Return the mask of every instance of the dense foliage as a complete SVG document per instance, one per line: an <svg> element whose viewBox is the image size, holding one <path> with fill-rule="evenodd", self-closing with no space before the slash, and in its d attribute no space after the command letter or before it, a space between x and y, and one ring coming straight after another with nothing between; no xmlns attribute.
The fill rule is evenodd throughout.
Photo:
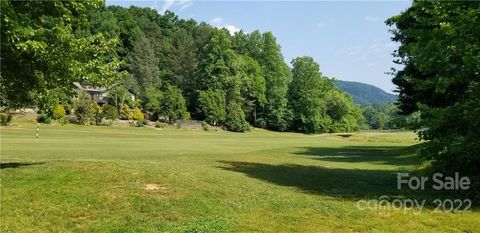
<svg viewBox="0 0 480 233"><path fill-rule="evenodd" d="M414 128L419 126L418 119L419 121L419 111L408 115L401 114L397 106L393 103L388 103L372 105L368 105L362 106L362 112L365 119L365 128L372 129L409 129Z"/></svg>
<svg viewBox="0 0 480 233"><path fill-rule="evenodd" d="M68 91L74 81L81 81L104 85L111 84L120 74L118 70L120 64L113 48L117 38L107 39L103 33L92 33L89 29L89 19L88 12L99 10L103 7L102 1L84 1L80 2L64 1L1 1L1 80L1 103L13 107L20 107L33 102L42 102L53 88L60 88Z"/></svg>
<svg viewBox="0 0 480 233"><path fill-rule="evenodd" d="M396 72L393 82L398 86L399 98L399 107L406 115L420 110L420 126L424 128L419 132L419 136L426 141L422 154L433 160L433 164L436 169L447 173L459 172L463 175L470 176L473 184L479 184L480 163L480 99L480 1L416 1L406 11L389 19L386 23L397 27L393 32L393 40L402 44L396 54L398 63L405 65L403 69Z"/></svg>
<svg viewBox="0 0 480 233"><path fill-rule="evenodd" d="M68 114L76 114L78 123L91 124L118 117L129 120L140 120L139 108L152 120L163 120L173 123L177 120L192 118L205 121L213 125L223 126L228 130L242 132L249 130L251 125L279 131L294 130L308 133L350 131L358 129L359 109L354 106L350 97L335 86L331 80L321 75L317 67L312 77L301 77L300 60L306 59L315 64L312 58L298 58L293 61L294 76L284 60L280 47L272 33L255 31L248 33L241 31L231 35L228 30L189 20L180 19L170 11L161 14L150 8L110 6L106 7L102 1L86 2L74 2L52 1L46 2L2 1L2 103L14 108L32 104L31 100L38 100L35 106L51 117L57 105L62 105ZM113 88L108 91L108 105L95 106L86 95L81 94L72 100L73 91L72 81ZM135 100L130 98L131 92L137 96Z"/></svg>
<svg viewBox="0 0 480 233"><path fill-rule="evenodd" d="M361 113L359 109L353 105L351 98L346 94L340 91L331 80L325 77L320 73L319 66L311 57L300 57L292 60L293 70L292 68L293 79L289 87L288 98L292 113L292 128L298 131L310 133L335 132L342 131L346 132L358 130Z"/></svg>

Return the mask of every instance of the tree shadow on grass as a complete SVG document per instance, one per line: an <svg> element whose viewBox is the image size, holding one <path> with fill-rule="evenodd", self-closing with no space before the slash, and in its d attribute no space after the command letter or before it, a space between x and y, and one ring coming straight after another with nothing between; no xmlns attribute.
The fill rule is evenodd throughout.
<svg viewBox="0 0 480 233"><path fill-rule="evenodd" d="M295 187L306 192L331 196L336 197L357 199L367 197L377 197L381 195L400 195L395 185L396 179L396 171L378 170L344 169L332 168L328 168L320 166L311 166L292 164L281 164L277 165L247 162L229 161L217 161L224 165L219 167L225 170L243 173L252 178L258 179L282 186Z"/></svg>
<svg viewBox="0 0 480 233"><path fill-rule="evenodd" d="M363 162L378 164L402 166L410 166L419 164L421 160L416 155L417 146L399 147L390 147L386 146L382 147L362 146L348 146L346 147L336 148L314 147L304 147L293 154L301 155L305 155L317 160L336 162L358 163Z"/></svg>
<svg viewBox="0 0 480 233"><path fill-rule="evenodd" d="M45 163L43 162L35 162L31 163L25 162L10 162L8 163L0 163L0 169L12 168L16 168L24 166L36 165L40 165Z"/></svg>
<svg viewBox="0 0 480 233"><path fill-rule="evenodd" d="M378 199L383 196L388 196L390 200L394 198L407 199L426 200L426 205L432 207L434 198L453 198L449 192L431 190L432 183L426 183L426 190L410 190L405 184L401 190L397 189L397 176L399 172L407 172L406 166L419 164L419 159L414 156L415 147L345 147L343 148L307 148L297 153L298 154L311 156L315 159L329 161L358 163L362 162L378 164L398 165L398 169L385 170L332 168L312 165L288 164L270 164L236 161L216 161L222 164L218 167L228 171L243 173L249 177L264 181L272 184L296 188L300 191L310 193L349 200L372 199ZM414 173L410 176L418 176Z"/></svg>

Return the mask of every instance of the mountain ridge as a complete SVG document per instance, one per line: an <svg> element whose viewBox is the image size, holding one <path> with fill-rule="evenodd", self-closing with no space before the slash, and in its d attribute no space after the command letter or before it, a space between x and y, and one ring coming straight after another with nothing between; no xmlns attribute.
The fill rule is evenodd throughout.
<svg viewBox="0 0 480 233"><path fill-rule="evenodd" d="M353 100L357 104L362 105L381 104L386 103L393 102L397 99L396 95L388 93L378 87L373 85L360 82L352 81L347 81L339 80L335 79L334 81L339 88L344 91L351 95Z"/></svg>

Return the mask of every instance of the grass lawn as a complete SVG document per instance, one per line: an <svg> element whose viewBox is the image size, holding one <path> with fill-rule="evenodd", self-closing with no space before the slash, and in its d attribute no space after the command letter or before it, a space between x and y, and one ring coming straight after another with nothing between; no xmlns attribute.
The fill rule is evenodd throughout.
<svg viewBox="0 0 480 233"><path fill-rule="evenodd" d="M420 162L414 155L415 134L408 132L362 132L349 137L330 135L307 135L292 133L280 133L258 130L247 133L211 132L187 130L122 127L102 127L41 125L39 142L34 141L36 127L33 123L17 122L17 126L1 128L1 232L437 232L480 232L480 212L454 213L434 212L430 206L417 215L415 210L362 210L357 207L357 200L378 198L383 195L394 197L421 197L423 193L412 193L396 190L396 172L414 169Z"/></svg>

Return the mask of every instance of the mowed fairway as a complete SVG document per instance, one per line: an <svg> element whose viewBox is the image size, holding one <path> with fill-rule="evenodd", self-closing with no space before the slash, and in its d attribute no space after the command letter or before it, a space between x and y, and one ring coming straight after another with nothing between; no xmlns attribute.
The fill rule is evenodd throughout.
<svg viewBox="0 0 480 233"><path fill-rule="evenodd" d="M377 198L384 195L402 197L418 195L396 191L396 172L414 169L420 162L414 155L415 134L408 132L362 132L348 138L332 135L308 135L292 133L280 133L258 130L247 133L213 132L188 130L121 127L102 127L41 125L39 142L34 141L36 126L32 123L23 123L1 129L1 232L438 232L480 232L480 214L476 211L464 214L434 212L430 206L417 215L415 210L362 210L357 207L357 200Z"/></svg>

